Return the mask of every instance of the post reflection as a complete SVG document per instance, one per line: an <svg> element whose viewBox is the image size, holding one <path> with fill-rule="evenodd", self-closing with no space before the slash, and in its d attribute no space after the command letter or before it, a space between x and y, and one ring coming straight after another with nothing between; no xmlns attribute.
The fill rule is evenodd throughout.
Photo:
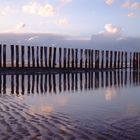
<svg viewBox="0 0 140 140"><path fill-rule="evenodd" d="M47 93L54 94L66 92L74 92L81 91L96 90L98 89L111 87L120 88L130 86L139 86L140 84L140 73L137 71L132 71L118 70L116 71L95 72L75 73L69 73L61 74L63 73L57 74L44 74L46 73L36 74L20 75L16 74L16 75L11 74L13 75L0 74L0 94L4 94L9 93L9 88L11 94L18 94L16 95L22 94L20 95L29 94L35 94L35 93L39 94L43 94Z"/></svg>

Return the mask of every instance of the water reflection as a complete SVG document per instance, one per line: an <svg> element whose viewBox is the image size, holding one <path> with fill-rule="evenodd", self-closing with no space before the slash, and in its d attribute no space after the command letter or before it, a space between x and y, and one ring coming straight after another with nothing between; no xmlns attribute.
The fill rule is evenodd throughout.
<svg viewBox="0 0 140 140"><path fill-rule="evenodd" d="M127 86L136 86L140 85L140 76L139 72L135 71L131 72L133 71L115 70L117 71L94 72L77 73L73 73L48 74L42 73L38 74L20 75L18 74L14 75L0 74L0 93L3 94L7 93L7 90L10 90L11 95L12 94L16 93L17 95L22 94L22 95L26 93L28 94L32 94L37 93L37 94L42 93L40 94L48 93L52 94L52 93L56 94L58 93L70 91L71 92L92 90L96 90L101 88L105 88L112 87L121 88ZM107 99L111 98L109 96L111 95L107 95Z"/></svg>

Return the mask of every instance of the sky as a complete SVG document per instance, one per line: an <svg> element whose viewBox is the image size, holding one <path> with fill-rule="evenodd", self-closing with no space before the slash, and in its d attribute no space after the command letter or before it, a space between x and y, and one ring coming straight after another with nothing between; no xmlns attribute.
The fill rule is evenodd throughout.
<svg viewBox="0 0 140 140"><path fill-rule="evenodd" d="M105 35L114 36L123 36L140 37L140 33L139 29L140 25L140 0L19 0L0 0L0 33L51 33L67 35L78 36L84 39L89 38L93 35L101 34Z"/></svg>

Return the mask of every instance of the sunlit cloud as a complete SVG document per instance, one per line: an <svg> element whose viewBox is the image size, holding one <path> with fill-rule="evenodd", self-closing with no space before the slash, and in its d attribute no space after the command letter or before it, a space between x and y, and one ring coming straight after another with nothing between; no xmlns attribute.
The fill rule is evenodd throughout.
<svg viewBox="0 0 140 140"><path fill-rule="evenodd" d="M105 2L107 5L111 5L116 1L114 0L105 0Z"/></svg>
<svg viewBox="0 0 140 140"><path fill-rule="evenodd" d="M123 3L122 6L124 8L129 8L131 6L131 2L129 1L127 1Z"/></svg>
<svg viewBox="0 0 140 140"><path fill-rule="evenodd" d="M118 26L110 24L106 24L104 27L106 31L106 33L113 34L121 34L122 32L122 28Z"/></svg>
<svg viewBox="0 0 140 140"><path fill-rule="evenodd" d="M60 2L64 4L71 3L73 1L71 0L60 0Z"/></svg>
<svg viewBox="0 0 140 140"><path fill-rule="evenodd" d="M31 3L27 5L24 5L22 8L23 12L24 12L35 15L44 16L42 17L53 16L54 14L54 8L51 4L47 4L49 3L43 5L42 3L42 5L38 3L34 2Z"/></svg>
<svg viewBox="0 0 140 140"><path fill-rule="evenodd" d="M140 3L138 2L133 2L127 1L123 3L122 6L124 8L128 8L132 10L136 10L140 8Z"/></svg>
<svg viewBox="0 0 140 140"><path fill-rule="evenodd" d="M65 18L61 19L59 19L54 21L55 24L61 26L68 26L69 25L69 21Z"/></svg>
<svg viewBox="0 0 140 140"><path fill-rule="evenodd" d="M130 14L129 12L127 16L130 17L134 17L135 15L132 11Z"/></svg>

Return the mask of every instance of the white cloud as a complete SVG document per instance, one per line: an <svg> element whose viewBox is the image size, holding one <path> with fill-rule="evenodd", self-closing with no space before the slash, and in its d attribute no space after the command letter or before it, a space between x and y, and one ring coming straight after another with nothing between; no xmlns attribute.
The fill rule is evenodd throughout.
<svg viewBox="0 0 140 140"><path fill-rule="evenodd" d="M49 16L53 16L54 14L54 7L50 4L47 3L47 4L42 5L38 3L34 2L31 3L27 5L24 5L22 8L23 12L30 13L28 14L33 14L45 17Z"/></svg>
<svg viewBox="0 0 140 140"><path fill-rule="evenodd" d="M140 3L136 2L131 4L131 8L132 10L136 10L140 8Z"/></svg>
<svg viewBox="0 0 140 140"><path fill-rule="evenodd" d="M127 16L130 17L134 17L135 15L132 11L130 14L129 12Z"/></svg>
<svg viewBox="0 0 140 140"><path fill-rule="evenodd" d="M136 2L133 2L127 1L123 3L122 6L124 8L128 8L132 10L136 10L140 8L140 3Z"/></svg>
<svg viewBox="0 0 140 140"><path fill-rule="evenodd" d="M69 21L65 18L61 19L59 19L54 21L55 24L61 26L68 26L69 25Z"/></svg>
<svg viewBox="0 0 140 140"><path fill-rule="evenodd" d="M110 24L106 24L104 27L106 31L106 33L111 34L118 35L122 33L122 28L118 26Z"/></svg>
<svg viewBox="0 0 140 140"><path fill-rule="evenodd" d="M72 0L60 0L61 3L66 4L72 2Z"/></svg>
<svg viewBox="0 0 140 140"><path fill-rule="evenodd" d="M107 5L111 5L116 1L114 0L105 0L105 2Z"/></svg>
<svg viewBox="0 0 140 140"><path fill-rule="evenodd" d="M122 6L124 8L129 8L131 6L131 2L129 1L127 1L123 3Z"/></svg>
<svg viewBox="0 0 140 140"><path fill-rule="evenodd" d="M11 6L7 6L5 7L0 7L0 16L3 17L9 14L15 13L17 10L14 10L16 9L9 7Z"/></svg>

